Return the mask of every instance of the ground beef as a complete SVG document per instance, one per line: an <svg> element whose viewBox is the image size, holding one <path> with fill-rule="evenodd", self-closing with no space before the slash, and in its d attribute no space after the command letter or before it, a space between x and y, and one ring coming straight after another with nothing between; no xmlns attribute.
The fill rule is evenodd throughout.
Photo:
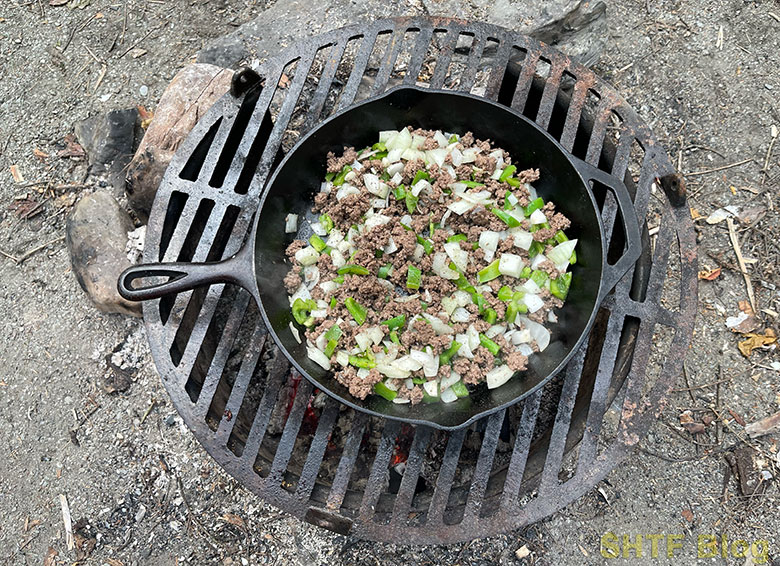
<svg viewBox="0 0 780 566"><path fill-rule="evenodd" d="M327 158L327 171L330 173L336 173L341 172L345 165L350 165L356 161L357 157L357 151L353 148L347 148L341 157L337 157L331 152L328 153Z"/></svg>
<svg viewBox="0 0 780 566"><path fill-rule="evenodd" d="M337 201L324 207L322 211L330 216L334 223L341 226L355 224L359 222L370 206L369 199L366 193L356 195L350 195L344 198L340 201Z"/></svg>
<svg viewBox="0 0 780 566"><path fill-rule="evenodd" d="M292 270L284 277L283 282L287 291L291 294L295 292L301 284L302 280L300 276L296 270Z"/></svg>
<svg viewBox="0 0 780 566"><path fill-rule="evenodd" d="M409 394L409 398L412 405L416 405L422 401L424 396L422 388L418 385L415 385Z"/></svg>
<svg viewBox="0 0 780 566"><path fill-rule="evenodd" d="M372 369L366 377L362 378L358 377L357 372L353 367L349 366L337 374L340 378L339 381L348 387L350 394L360 399L365 399L369 394L373 392L373 386L384 378L376 369Z"/></svg>
<svg viewBox="0 0 780 566"><path fill-rule="evenodd" d="M538 169L527 169L519 172L516 176L521 184L529 183L533 183L539 179L540 174Z"/></svg>
<svg viewBox="0 0 780 566"><path fill-rule="evenodd" d="M515 371L521 371L526 369L528 360L528 357L518 352L513 352L504 358L506 363L509 368Z"/></svg>

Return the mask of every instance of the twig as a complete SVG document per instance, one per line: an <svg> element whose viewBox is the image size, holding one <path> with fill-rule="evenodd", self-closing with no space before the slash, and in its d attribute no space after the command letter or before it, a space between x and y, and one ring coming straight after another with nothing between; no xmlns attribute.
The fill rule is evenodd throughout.
<svg viewBox="0 0 780 566"><path fill-rule="evenodd" d="M0 254L12 260L17 263L19 262L18 258L0 249Z"/></svg>
<svg viewBox="0 0 780 566"><path fill-rule="evenodd" d="M8 254L2 252L5 256L15 260L17 264L20 264L34 254L52 244L57 243L65 239L65 236L60 236L60 237L45 243L24 253L23 255L18 258L14 258Z"/></svg>
<svg viewBox="0 0 780 566"><path fill-rule="evenodd" d="M36 215L41 208L51 197L47 197L47 198L40 202L38 204L21 216L22 219L29 219Z"/></svg>
<svg viewBox="0 0 780 566"><path fill-rule="evenodd" d="M754 158L749 158L742 161L718 167L710 169L685 173L684 176L687 177L707 174L735 167L754 161Z"/></svg>
<svg viewBox="0 0 780 566"><path fill-rule="evenodd" d="M692 389L689 381L685 363L683 362L682 372L683 374L686 386L685 391L687 391L692 403L697 403L692 393Z"/></svg>
<svg viewBox="0 0 780 566"><path fill-rule="evenodd" d="M702 389L716 385L718 385L721 383L728 382L732 380L732 378L723 379L705 384L691 387L674 389L671 391L676 392L690 391ZM687 385L687 379L686 382Z"/></svg>
<svg viewBox="0 0 780 566"><path fill-rule="evenodd" d="M73 550L75 546L72 528L72 522L71 515L66 495L60 493L59 497L62 513L66 537L67 550Z"/></svg>
<svg viewBox="0 0 780 566"><path fill-rule="evenodd" d="M729 235L737 259L738 265L745 281L748 296L753 312L758 312L751 280L747 272L745 263L739 244L738 238L735 231L733 220L729 217L727 220Z"/></svg>
<svg viewBox="0 0 780 566"><path fill-rule="evenodd" d="M140 421L140 424L143 424L146 419L155 407L157 403L155 399L153 399L150 404L149 406L143 415Z"/></svg>
<svg viewBox="0 0 780 566"><path fill-rule="evenodd" d="M183 487L183 483L178 475L176 477L178 487L183 500L188 511L188 513L193 522L197 525L210 540L211 544L216 546L220 543L200 521L190 505Z"/></svg>
<svg viewBox="0 0 780 566"><path fill-rule="evenodd" d="M116 58L120 59L136 47L154 32L159 30L166 26L167 26L167 21L159 26L153 29L148 32L136 42L131 45L131 46Z"/></svg>
<svg viewBox="0 0 780 566"><path fill-rule="evenodd" d="M774 131L773 132L775 135L771 137L771 139L765 158L764 167L763 165L762 172L764 173L764 177L762 179L762 185L769 176L769 163L771 156L774 144L778 137L777 133L777 129L773 126Z"/></svg>

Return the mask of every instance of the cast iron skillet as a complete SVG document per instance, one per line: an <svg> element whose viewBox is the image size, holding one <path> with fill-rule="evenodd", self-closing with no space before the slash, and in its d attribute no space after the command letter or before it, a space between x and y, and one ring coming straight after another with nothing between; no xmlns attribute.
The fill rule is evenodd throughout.
<svg viewBox="0 0 780 566"><path fill-rule="evenodd" d="M623 183L565 152L559 144L532 121L504 106L470 95L448 91L403 87L363 102L321 123L298 142L277 168L261 198L249 244L232 257L216 263L171 263L138 265L128 269L119 277L118 290L128 300L147 300L209 284L236 283L252 293L273 338L290 361L316 387L358 411L416 424L426 424L439 429L456 429L517 402L544 385L561 370L586 337L601 302L641 253L640 232L630 196ZM297 344L288 326L292 316L283 280L290 267L284 251L293 238L309 238L304 228L297 234L285 234L285 216L292 212L312 219L310 208L326 171L326 154L330 151L339 154L346 145L361 148L376 142L379 130L398 129L407 125L460 133L472 131L477 139L490 139L495 145L508 151L519 170L532 167L540 169L540 179L534 184L540 196L555 203L557 208L573 222L567 234L579 240L570 291L564 307L558 311L558 324L552 326L552 341L544 352L530 357L528 368L497 389L489 390L483 385L469 396L450 404L395 404L373 394L363 401L351 396L346 388L306 356L305 344ZM626 236L623 254L613 265L607 264L604 230L589 180L595 180L609 187L615 194ZM168 282L134 289L133 281L142 277L169 276Z"/></svg>

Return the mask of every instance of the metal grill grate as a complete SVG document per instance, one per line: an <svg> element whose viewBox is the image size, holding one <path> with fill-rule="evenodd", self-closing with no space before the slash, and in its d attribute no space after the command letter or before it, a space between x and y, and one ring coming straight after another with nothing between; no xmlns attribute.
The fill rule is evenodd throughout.
<svg viewBox="0 0 780 566"><path fill-rule="evenodd" d="M324 396L295 374L271 341L247 292L230 285L215 285L145 304L144 316L154 359L177 409L207 451L242 484L262 498L313 524L375 540L412 543L438 543L472 539L514 529L541 519L584 494L620 462L650 426L677 375L691 339L696 300L696 239L687 209L674 209L661 192L650 198L653 179L674 169L650 131L611 87L557 51L517 33L493 26L447 19L403 18L344 28L295 44L257 70L258 85L223 97L198 124L175 157L159 189L150 220L145 261L211 261L236 253L247 235L260 193L275 165L301 135L330 114L401 83L471 92L514 107L549 131L566 149L627 183L639 218L644 221L644 254L604 303L590 336L563 373L525 401L453 434L360 415ZM623 245L613 196L604 190L600 209L614 249ZM651 238L647 226L659 229Z"/></svg>

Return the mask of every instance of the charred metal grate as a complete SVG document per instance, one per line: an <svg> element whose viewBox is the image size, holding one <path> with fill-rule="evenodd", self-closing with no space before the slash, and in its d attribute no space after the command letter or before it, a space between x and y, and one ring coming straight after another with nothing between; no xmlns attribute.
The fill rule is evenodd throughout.
<svg viewBox="0 0 780 566"><path fill-rule="evenodd" d="M696 298L696 257L694 228L685 208L674 209L663 194L650 191L654 178L674 171L651 132L613 89L554 49L504 28L447 19L403 18L344 28L298 43L259 68L260 84L238 98L226 94L201 120L177 154L160 187L150 219L145 260L213 260L236 253L248 232L261 190L277 162L304 132L335 111L403 83L466 91L512 106L548 130L567 150L624 181L635 196L635 208L644 225L644 253L603 305L589 338L563 373L526 401L452 434L359 415L316 391L296 374L272 343L247 292L229 285L215 285L144 305L144 315L154 359L177 409L206 450L231 474L260 497L313 524L370 539L397 542L438 543L472 539L514 529L546 517L589 490L624 458L648 429L679 372L692 335ZM605 189L600 207L614 249L623 246L614 197Z"/></svg>

